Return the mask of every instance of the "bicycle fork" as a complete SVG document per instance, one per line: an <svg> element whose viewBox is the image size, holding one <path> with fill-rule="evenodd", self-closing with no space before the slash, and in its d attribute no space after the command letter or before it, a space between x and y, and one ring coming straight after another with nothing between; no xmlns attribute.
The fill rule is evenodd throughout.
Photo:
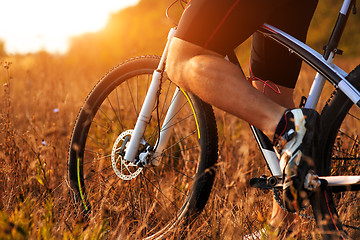
<svg viewBox="0 0 360 240"><path fill-rule="evenodd" d="M136 123L128 146L124 158L126 161L133 162L138 161L135 159L138 152L139 147L144 141L144 135L146 127L150 120L152 112L156 104L158 92L160 91L162 78L165 70L165 63L169 47L171 40L174 35L176 30L173 27L169 32L167 42L158 67L154 72L152 78L149 89L147 93ZM142 166L149 164L147 160L151 158L155 160L150 163L157 166L160 162L154 159L159 156L165 148L171 132L175 114L181 106L184 100L184 96L180 93L180 89L177 88L174 95L159 134L156 145L155 153L150 145L146 152L139 155L139 161Z"/></svg>

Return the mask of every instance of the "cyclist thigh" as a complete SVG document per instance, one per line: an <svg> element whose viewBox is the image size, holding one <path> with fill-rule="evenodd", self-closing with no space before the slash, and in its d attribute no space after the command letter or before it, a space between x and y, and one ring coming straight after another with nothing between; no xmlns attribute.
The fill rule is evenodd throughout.
<svg viewBox="0 0 360 240"><path fill-rule="evenodd" d="M254 75L259 78L265 80L269 80L279 85L294 89L301 66L301 61L295 54L291 54L287 49L282 47L259 33L255 33L253 36L253 41L251 55L251 68ZM277 27L295 37L301 41L305 42L308 28L318 2L317 0L303 0L301 1L291 1L275 10L266 22Z"/></svg>
<svg viewBox="0 0 360 240"><path fill-rule="evenodd" d="M218 57L223 59L223 56L211 50L206 49L190 42L181 39L176 37L174 37L171 42L167 57L166 66L167 75L171 78L170 79L187 91L190 91L188 84L189 84L188 80L189 78L183 76L184 73L188 74L193 63L191 60L194 56L203 55L210 55ZM197 68L198 66L194 67Z"/></svg>
<svg viewBox="0 0 360 240"><path fill-rule="evenodd" d="M310 21L317 4L317 0L191 0L184 12L179 24L176 37L213 51L225 56L228 52L233 50L255 32L264 22L268 22L299 38L304 41ZM268 40L255 33L252 50L251 64L254 75L264 80L269 80L275 83L292 89L295 85L300 68L301 62L297 57L290 55L286 49L280 49Z"/></svg>

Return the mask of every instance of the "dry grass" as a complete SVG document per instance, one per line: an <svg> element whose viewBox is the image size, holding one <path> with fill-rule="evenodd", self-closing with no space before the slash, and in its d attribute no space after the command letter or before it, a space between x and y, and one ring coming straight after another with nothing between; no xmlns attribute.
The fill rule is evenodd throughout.
<svg viewBox="0 0 360 240"><path fill-rule="evenodd" d="M73 206L69 193L66 174L67 151L69 139L75 118L85 97L97 80L110 66L103 66L90 70L79 63L70 63L67 58L51 56L43 53L33 56L26 56L1 59L0 76L1 89L0 127L0 205L0 239L101 239L111 235L112 231L106 222L91 220L89 225L78 219L72 218ZM189 233L189 239L235 239L265 227L271 214L272 194L248 188L248 182L251 177L257 177L263 174L269 174L246 123L216 109L220 137L219 144L220 154L215 187L205 211L201 216L196 226ZM309 82L313 75L306 67L300 78L301 86L296 96L309 89ZM307 232L314 227L310 220L301 219L300 232ZM347 61L339 63L349 70L355 66L356 61ZM312 237L305 234L306 238Z"/></svg>

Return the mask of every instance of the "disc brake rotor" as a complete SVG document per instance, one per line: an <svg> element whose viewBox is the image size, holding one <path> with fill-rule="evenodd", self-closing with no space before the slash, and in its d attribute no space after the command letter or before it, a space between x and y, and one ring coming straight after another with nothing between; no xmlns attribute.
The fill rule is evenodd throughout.
<svg viewBox="0 0 360 240"><path fill-rule="evenodd" d="M138 176L142 170L143 168L137 165L132 162L126 161L122 153L127 148L129 143L128 139L130 139L133 133L133 130L126 130L119 135L114 144L112 149L111 156L112 167L115 173L120 179L125 180L131 180Z"/></svg>

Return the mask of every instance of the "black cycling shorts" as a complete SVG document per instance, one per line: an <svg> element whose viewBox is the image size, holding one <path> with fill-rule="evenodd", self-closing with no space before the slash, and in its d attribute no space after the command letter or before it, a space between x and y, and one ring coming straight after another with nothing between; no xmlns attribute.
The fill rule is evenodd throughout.
<svg viewBox="0 0 360 240"><path fill-rule="evenodd" d="M254 75L264 80L268 80L285 87L294 88L297 80L301 65L301 60L293 54L290 54L287 49L280 47L270 40L257 33L253 33L265 22L277 27L302 41L306 40L307 31L314 12L317 5L318 0L192 0L188 4L180 20L175 37L188 41L197 45L216 52L225 56L228 52L233 50L253 34L253 40L251 55L251 68Z"/></svg>

